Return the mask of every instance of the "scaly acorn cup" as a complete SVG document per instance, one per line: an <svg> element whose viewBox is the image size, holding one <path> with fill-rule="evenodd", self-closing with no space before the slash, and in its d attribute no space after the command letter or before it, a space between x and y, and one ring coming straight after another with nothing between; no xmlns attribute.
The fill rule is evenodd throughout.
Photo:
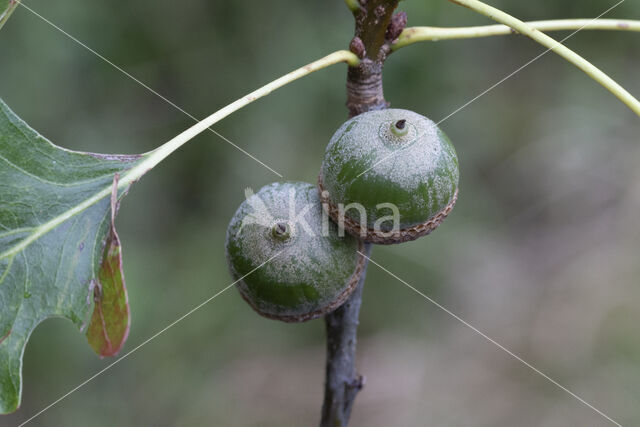
<svg viewBox="0 0 640 427"><path fill-rule="evenodd" d="M363 113L345 122L334 134L327 148L318 181L320 196L324 206L333 220L351 234L367 242L382 244L392 244L413 240L428 234L436 228L451 211L457 199L459 174L458 159L454 148L447 136L430 119L411 111L400 109L388 109Z"/></svg>
<svg viewBox="0 0 640 427"><path fill-rule="evenodd" d="M364 253L363 243L352 236L339 236L338 228L323 212L316 188L311 184L300 182L286 182L267 185L254 195L247 188L246 199L237 210L228 227L226 241L227 260L231 274L238 281L236 285L245 301L262 316L287 322L303 322L323 315L340 306L355 289L364 269L365 258L357 252Z"/></svg>

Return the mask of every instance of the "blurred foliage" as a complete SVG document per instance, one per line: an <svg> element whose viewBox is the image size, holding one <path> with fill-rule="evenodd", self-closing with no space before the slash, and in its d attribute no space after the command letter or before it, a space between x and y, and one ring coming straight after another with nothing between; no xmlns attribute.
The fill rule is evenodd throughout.
<svg viewBox="0 0 640 427"><path fill-rule="evenodd" d="M640 286L638 210L640 206L640 122L624 105L573 67L549 53L442 124L458 150L461 166L461 192L457 208L435 234L407 245L374 248L373 258L626 426L640 424L637 402L640 395ZM324 368L324 322L290 325L260 318L231 289L30 423L34 426L189 425L287 426L315 425L319 418ZM203 117L271 79L348 44L353 30L352 17L341 0L304 2L138 0L117 8L106 2L24 0L31 7L197 117ZM601 417L375 267L370 267L361 318L359 369L369 379L354 408L353 426L509 426L605 425ZM118 217L133 318L126 352L231 282L224 259L224 231L247 186L257 189L279 178L211 133L203 133L134 186ZM192 124L191 120L21 7L0 35L0 95L18 114L51 140L67 148L112 153L139 153L154 148ZM299 81L221 122L215 129L290 179L314 182L328 138L345 119L344 66L340 65ZM385 73L385 93L393 106L413 109L438 121L543 51L541 47L524 38L517 36L414 45L390 56ZM12 425L31 416L112 361L96 359L83 336L68 322L54 319L37 328L26 351L24 404L18 413L1 419L1 425ZM634 93L639 96L640 37L635 33L582 32L566 42ZM611 6L609 2L590 0L515 2L492 2L524 20L595 17ZM459 26L488 23L486 19L445 1L402 1L411 25ZM626 1L606 16L640 20L640 3Z"/></svg>

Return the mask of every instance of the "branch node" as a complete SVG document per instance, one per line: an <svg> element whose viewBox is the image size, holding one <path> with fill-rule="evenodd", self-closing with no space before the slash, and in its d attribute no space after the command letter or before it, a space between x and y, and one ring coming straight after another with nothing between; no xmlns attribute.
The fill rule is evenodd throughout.
<svg viewBox="0 0 640 427"><path fill-rule="evenodd" d="M358 391L362 389L366 384L366 377L362 375L358 375L357 377L353 379L350 383L347 383L347 387L351 389L358 390Z"/></svg>

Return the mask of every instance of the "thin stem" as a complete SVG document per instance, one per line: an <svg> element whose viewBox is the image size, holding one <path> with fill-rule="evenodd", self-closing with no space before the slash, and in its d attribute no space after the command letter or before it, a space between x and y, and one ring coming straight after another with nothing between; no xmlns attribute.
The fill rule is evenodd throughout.
<svg viewBox="0 0 640 427"><path fill-rule="evenodd" d="M4 11L0 13L0 29L1 29L15 10L19 4L21 0L10 0L7 7Z"/></svg>
<svg viewBox="0 0 640 427"><path fill-rule="evenodd" d="M498 9L488 5L478 0L448 0L466 7L490 18L511 28L535 41L553 51L573 64L612 93L640 117L640 102L621 86L598 68L576 53L550 37L520 20Z"/></svg>
<svg viewBox="0 0 640 427"><path fill-rule="evenodd" d="M224 118L253 102L294 81L329 66L344 62L352 67L357 65L361 62L354 53L344 50L340 50L293 71L275 80L222 108L186 130L161 146L145 155L147 158L120 179L119 187L122 188L135 181L187 142Z"/></svg>
<svg viewBox="0 0 640 427"><path fill-rule="evenodd" d="M356 66L360 60L351 52L342 50L331 54L283 76L219 110L191 127L156 149L141 156L145 158L135 167L123 174L118 184L119 189L124 188L141 178L144 174L154 167L187 142L216 123L234 112L284 86L302 77L329 66L342 62L346 62L351 66ZM39 238L53 229L111 194L112 190L111 184L87 199L45 223L41 224L17 244L4 252L0 253L0 259L4 259L21 251Z"/></svg>
<svg viewBox="0 0 640 427"><path fill-rule="evenodd" d="M327 352L325 390L320 427L347 427L356 395L364 385L364 378L357 373L355 357L357 342L357 330L359 323L359 315L362 299L362 294L367 270L368 258L366 262L357 287L346 302L340 307L325 317L327 332ZM372 244L365 244L364 252L367 258L371 255Z"/></svg>
<svg viewBox="0 0 640 427"><path fill-rule="evenodd" d="M392 46L393 51L417 42L477 38L493 36L515 34L519 33L508 26L498 24L494 25L463 27L435 27L423 26L406 28ZM640 32L640 20L594 19L561 19L555 20L529 21L525 23L532 28L541 31L586 30L598 30L631 31Z"/></svg>

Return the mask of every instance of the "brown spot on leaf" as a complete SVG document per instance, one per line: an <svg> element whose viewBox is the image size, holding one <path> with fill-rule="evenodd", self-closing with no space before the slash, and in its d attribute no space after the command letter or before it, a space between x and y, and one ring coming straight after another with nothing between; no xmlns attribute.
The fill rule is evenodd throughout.
<svg viewBox="0 0 640 427"><path fill-rule="evenodd" d="M115 217L118 210L118 185L119 175L115 174L113 183L111 199L111 223L104 245L101 264L94 285L94 311L86 334L90 345L100 356L115 356L121 349L128 336L130 324L130 314L126 286L122 266L122 256L120 240L115 228Z"/></svg>

